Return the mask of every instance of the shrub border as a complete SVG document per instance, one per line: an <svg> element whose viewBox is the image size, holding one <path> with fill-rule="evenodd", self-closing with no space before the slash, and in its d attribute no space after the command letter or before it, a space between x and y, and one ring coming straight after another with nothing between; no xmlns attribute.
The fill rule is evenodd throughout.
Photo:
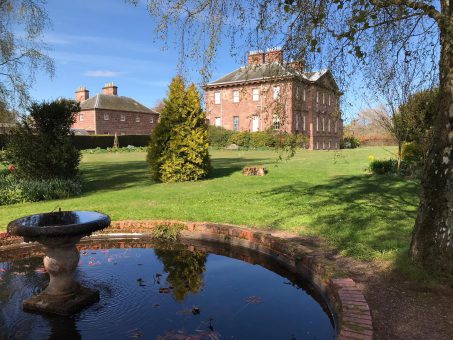
<svg viewBox="0 0 453 340"><path fill-rule="evenodd" d="M103 237L113 237L133 235L137 237L151 235L154 228L164 225L181 227L180 236L184 239L192 239L206 241L212 241L247 248L268 255L295 273L309 279L319 290L326 299L334 314L336 320L337 338L341 340L357 339L372 340L373 336L372 318L369 307L360 289L351 278L336 277L332 266L319 250L314 249L311 245L275 236L268 232L260 231L233 225L203 222L193 222L148 220L142 221L127 220L125 221L113 221L110 227L93 235ZM0 236L0 256L3 250L7 252L11 251L20 257L17 249L19 245L25 252L34 246L23 243L22 237L15 237L3 232Z"/></svg>

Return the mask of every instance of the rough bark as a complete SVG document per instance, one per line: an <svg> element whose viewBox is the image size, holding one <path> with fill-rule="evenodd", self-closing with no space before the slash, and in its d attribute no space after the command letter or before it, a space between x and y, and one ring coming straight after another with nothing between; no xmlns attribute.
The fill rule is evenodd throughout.
<svg viewBox="0 0 453 340"><path fill-rule="evenodd" d="M453 274L453 156L453 67L453 7L448 0L442 0L442 12L445 19L440 25L441 50L440 67L440 96L439 111L434 123L434 136L427 159L422 180L422 189L419 208L411 245L411 256L413 260L422 264L430 271Z"/></svg>

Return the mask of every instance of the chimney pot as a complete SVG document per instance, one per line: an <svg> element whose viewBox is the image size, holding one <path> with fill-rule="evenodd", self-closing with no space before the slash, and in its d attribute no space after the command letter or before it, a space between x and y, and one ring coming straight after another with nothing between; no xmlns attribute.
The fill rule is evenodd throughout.
<svg viewBox="0 0 453 340"><path fill-rule="evenodd" d="M87 100L89 97L89 92L85 86L80 86L75 92L75 99L77 102L81 102Z"/></svg>
<svg viewBox="0 0 453 340"><path fill-rule="evenodd" d="M102 88L102 92L103 94L112 95L117 95L117 89L118 87L112 82L108 82L110 83L106 83L104 87Z"/></svg>

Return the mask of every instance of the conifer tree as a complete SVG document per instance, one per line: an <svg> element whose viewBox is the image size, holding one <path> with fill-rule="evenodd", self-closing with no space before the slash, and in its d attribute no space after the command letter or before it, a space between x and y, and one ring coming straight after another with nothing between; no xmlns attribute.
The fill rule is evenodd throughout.
<svg viewBox="0 0 453 340"><path fill-rule="evenodd" d="M210 165L208 149L208 141L207 128L201 104L200 96L194 84L187 89L182 78L179 76L174 78L170 86L168 98L164 100L165 105L161 113L160 122L152 133L148 154L148 162L150 166L152 176L155 180L167 182L195 181L206 177L209 171Z"/></svg>

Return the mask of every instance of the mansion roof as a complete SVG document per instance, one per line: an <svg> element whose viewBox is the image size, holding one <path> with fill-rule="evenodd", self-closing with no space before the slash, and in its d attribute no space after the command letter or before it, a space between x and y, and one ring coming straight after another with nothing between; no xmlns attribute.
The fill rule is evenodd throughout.
<svg viewBox="0 0 453 340"><path fill-rule="evenodd" d="M302 72L290 66L289 63L267 63L259 65L253 65L243 66L224 76L206 85L206 87L228 85L238 83L257 81L262 81L273 78L291 77L298 77L309 82L316 82L327 73L331 73L327 69L315 72Z"/></svg>
<svg viewBox="0 0 453 340"><path fill-rule="evenodd" d="M135 100L129 97L113 95L103 94L98 94L80 103L81 110L85 110L100 109L120 111L131 112L147 113L152 114L156 114L158 113L145 106L141 104Z"/></svg>

